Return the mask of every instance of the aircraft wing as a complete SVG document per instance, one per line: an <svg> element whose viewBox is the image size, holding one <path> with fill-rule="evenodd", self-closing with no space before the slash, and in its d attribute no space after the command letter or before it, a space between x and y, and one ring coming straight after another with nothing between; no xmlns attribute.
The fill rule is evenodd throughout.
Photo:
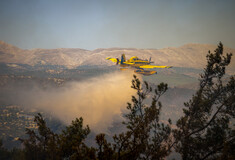
<svg viewBox="0 0 235 160"><path fill-rule="evenodd" d="M139 68L172 68L172 66L160 66L146 65L142 65L144 66L139 66Z"/></svg>
<svg viewBox="0 0 235 160"><path fill-rule="evenodd" d="M123 62L124 64L133 65L136 63L130 62Z"/></svg>
<svg viewBox="0 0 235 160"><path fill-rule="evenodd" d="M107 58L106 59L111 61L117 63L117 60L118 59L109 57Z"/></svg>

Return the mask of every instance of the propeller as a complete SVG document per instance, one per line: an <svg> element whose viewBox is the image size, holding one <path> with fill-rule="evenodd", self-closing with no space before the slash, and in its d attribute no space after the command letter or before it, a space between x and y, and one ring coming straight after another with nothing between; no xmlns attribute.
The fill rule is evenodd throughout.
<svg viewBox="0 0 235 160"><path fill-rule="evenodd" d="M149 63L154 63L152 62L151 61L151 56L149 59Z"/></svg>
<svg viewBox="0 0 235 160"><path fill-rule="evenodd" d="M120 59L116 58L117 62L116 65L120 64L119 63L119 60Z"/></svg>

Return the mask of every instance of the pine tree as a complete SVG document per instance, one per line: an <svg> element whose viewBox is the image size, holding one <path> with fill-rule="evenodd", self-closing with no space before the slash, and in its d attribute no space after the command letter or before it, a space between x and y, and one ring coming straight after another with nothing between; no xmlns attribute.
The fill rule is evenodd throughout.
<svg viewBox="0 0 235 160"><path fill-rule="evenodd" d="M159 98L166 92L167 88L167 84L162 83L158 85L154 91L154 95L152 99L152 104L149 106L143 103L153 90L146 81L143 88L140 81L134 74L134 78L132 82L132 88L137 91L137 97L132 96L132 103L128 103L127 109L129 113L125 114L126 121L123 122L126 127L127 131L120 134L114 136L114 150L116 153L116 159L162 159L169 154L169 147L171 143L170 137L171 133L171 127L170 129L171 120L170 123L166 125L159 122L160 111L162 106Z"/></svg>
<svg viewBox="0 0 235 160"><path fill-rule="evenodd" d="M76 159L95 159L95 149L87 147L84 142L87 136L90 132L90 130L88 126L87 125L84 129L83 124L83 119L81 118L76 118L73 122L72 120L72 124L66 127L66 129L61 132L63 133L59 135L60 139L60 149L63 158Z"/></svg>
<svg viewBox="0 0 235 160"><path fill-rule="evenodd" d="M96 137L96 142L98 146L98 159L101 160L106 160L115 159L115 153L113 149L112 148L111 143L108 143L106 139L105 138L105 134L101 133L102 134L98 134Z"/></svg>
<svg viewBox="0 0 235 160"><path fill-rule="evenodd" d="M174 131L175 143L175 150L181 154L183 160L193 159L197 160L210 159L235 159L235 135L234 124L231 124L235 117L235 77L231 76L226 84L225 69L230 64L232 53L223 55L223 47L222 43L219 43L218 48L212 54L209 50L207 57L207 65L199 79L200 83L199 88L190 101L185 104L185 109L183 109L184 114L177 122L178 129Z"/></svg>
<svg viewBox="0 0 235 160"><path fill-rule="evenodd" d="M24 146L24 151L26 159L40 160L43 159L54 160L67 158L72 160L73 159L95 159L96 155L95 154L95 149L91 147L91 148L87 147L84 142L86 138L90 131L89 127L87 125L84 129L83 124L83 118L77 118L73 121L71 125L67 126L66 129L62 130L62 134L56 134L48 128L45 121L40 113L34 119L38 127L37 131L26 129L26 134L30 137L27 139L20 139Z"/></svg>
<svg viewBox="0 0 235 160"><path fill-rule="evenodd" d="M26 134L30 137L27 139L20 139L24 146L24 150L26 159L33 159L37 160L44 159L60 159L60 154L58 146L59 138L57 134L56 134L47 127L45 121L40 113L37 113L39 114L35 116L34 120L36 123L38 127L38 133L33 130L27 129L26 130Z"/></svg>

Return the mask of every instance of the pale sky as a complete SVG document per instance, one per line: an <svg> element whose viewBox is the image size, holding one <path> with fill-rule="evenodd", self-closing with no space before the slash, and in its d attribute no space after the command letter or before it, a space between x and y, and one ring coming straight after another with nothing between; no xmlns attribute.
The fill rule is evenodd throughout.
<svg viewBox="0 0 235 160"><path fill-rule="evenodd" d="M158 49L168 47L177 47L188 43L217 44L221 41L226 47L235 48L235 0L0 0L0 39L6 42L24 49L41 48L81 48L91 50L99 48L109 48L113 47L132 48L153 48Z"/></svg>

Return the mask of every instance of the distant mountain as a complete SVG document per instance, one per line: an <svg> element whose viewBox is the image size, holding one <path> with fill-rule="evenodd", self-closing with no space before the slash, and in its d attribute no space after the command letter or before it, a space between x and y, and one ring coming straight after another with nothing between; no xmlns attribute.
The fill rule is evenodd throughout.
<svg viewBox="0 0 235 160"><path fill-rule="evenodd" d="M47 49L40 49L24 50L11 45L4 42L0 40L0 63L13 63L33 65L62 65L68 68L74 68L78 66L85 65L113 65L113 63L105 59L105 58L109 57L120 58L121 54L125 53L127 58L130 58L132 56L137 56L143 59L149 59L151 56L154 64L161 65L169 65L178 67L197 68L201 68L205 67L206 63L206 55L209 50L214 51L217 46L205 44L187 44L177 48L173 47L166 48L162 49L145 49L123 48L119 48L97 49L92 51L76 48L69 48ZM225 52L228 53L232 52L234 55L231 63L229 68L229 72L233 74L235 73L235 49L225 47Z"/></svg>

